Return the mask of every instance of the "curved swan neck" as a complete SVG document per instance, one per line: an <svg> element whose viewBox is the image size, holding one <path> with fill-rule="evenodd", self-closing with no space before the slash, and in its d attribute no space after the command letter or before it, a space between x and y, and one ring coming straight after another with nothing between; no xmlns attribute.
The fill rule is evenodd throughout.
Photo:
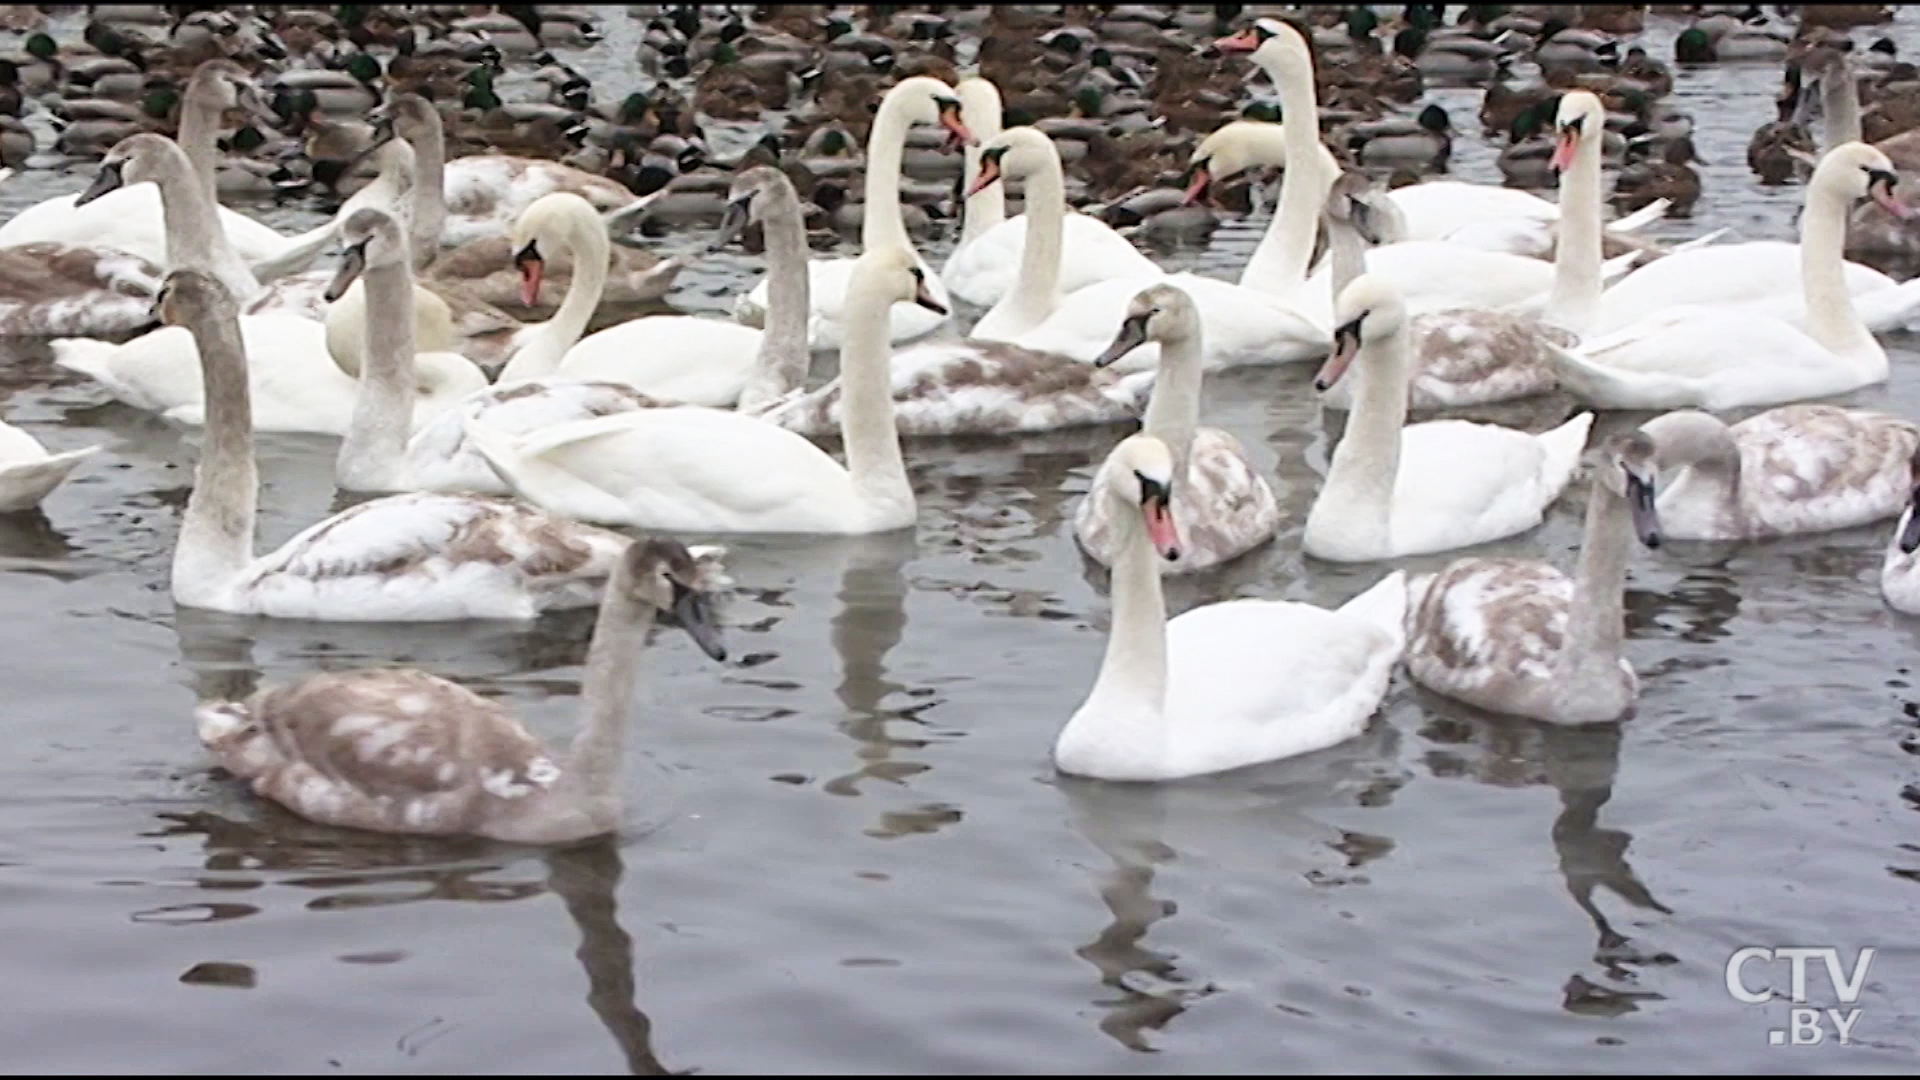
<svg viewBox="0 0 1920 1080"><path fill-rule="evenodd" d="M1823 111L1823 131L1828 149L1849 142L1862 141L1862 126L1857 86L1850 72L1842 68L1824 76L1820 79Z"/></svg>
<svg viewBox="0 0 1920 1080"><path fill-rule="evenodd" d="M1192 333L1161 339L1160 359L1150 400L1143 421L1143 431L1160 439L1173 454L1175 466L1173 476L1185 478L1193 438L1198 424L1203 376L1202 344L1196 318Z"/></svg>
<svg viewBox="0 0 1920 1080"><path fill-rule="evenodd" d="M963 184L970 184L979 173L982 148L1001 133L1002 117L998 93L989 86L986 90L962 89L962 120L977 141L964 148ZM1005 193L1003 184L993 184L967 197L964 204L962 232L958 246L965 246L1005 220Z"/></svg>
<svg viewBox="0 0 1920 1080"><path fill-rule="evenodd" d="M1240 284L1281 296L1304 283L1316 244L1318 220L1330 186L1338 176L1338 167L1319 139L1317 97L1311 65L1303 58L1300 64L1261 63L1280 93L1284 120L1281 134L1287 162L1276 213L1241 275Z"/></svg>
<svg viewBox="0 0 1920 1080"><path fill-rule="evenodd" d="M582 688L584 723L570 748L568 765L563 774L570 778L571 792L587 804L582 808L591 819L610 827L619 814L618 778L623 762L627 730L647 635L656 615L652 606L636 598L618 580L609 583L593 630Z"/></svg>
<svg viewBox="0 0 1920 1080"><path fill-rule="evenodd" d="M1357 229L1345 222L1328 221L1325 226L1328 232L1330 273L1334 297L1341 295L1352 282L1365 272L1365 255L1368 245Z"/></svg>
<svg viewBox="0 0 1920 1080"><path fill-rule="evenodd" d="M1089 702L1113 693L1144 700L1156 718L1163 713L1167 684L1167 655L1164 594L1155 554L1140 520L1140 508L1108 494L1117 548L1111 576L1111 614L1107 648Z"/></svg>
<svg viewBox="0 0 1920 1080"><path fill-rule="evenodd" d="M897 84L882 101L869 136L867 165L864 181L864 215L862 229L862 248L869 251L888 246L911 247L900 206L900 189L905 142L912 123L906 111L910 106L908 83Z"/></svg>
<svg viewBox="0 0 1920 1080"><path fill-rule="evenodd" d="M1601 230L1601 132L1581 136L1572 165L1561 180L1553 284L1545 314L1548 321L1576 334L1586 334L1598 309L1601 292L1602 245Z"/></svg>
<svg viewBox="0 0 1920 1080"><path fill-rule="evenodd" d="M602 222L589 213L569 213L557 239L572 258L572 279L563 301L552 317L540 325L503 368L497 381L502 383L552 374L560 365L566 353L581 339L601 299L609 272L611 245Z"/></svg>
<svg viewBox="0 0 1920 1080"><path fill-rule="evenodd" d="M198 270L218 277L242 304L258 292L258 283L229 243L219 219L217 201L211 197L209 186L201 183L183 149L169 142L151 161L147 178L155 182L161 197L163 226L170 268Z"/></svg>
<svg viewBox="0 0 1920 1080"><path fill-rule="evenodd" d="M1590 678L1617 682L1625 635L1623 590L1630 547L1630 511L1625 498L1610 491L1597 474L1591 482L1581 549L1562 652L1557 661L1556 682Z"/></svg>
<svg viewBox="0 0 1920 1080"><path fill-rule="evenodd" d="M758 197L766 201L760 215L767 257L769 293L765 327L754 368L737 401L739 411L756 412L787 393L804 385L812 361L807 332L810 304L805 225L797 195L787 184L774 184Z"/></svg>
<svg viewBox="0 0 1920 1080"><path fill-rule="evenodd" d="M197 77L191 81L183 100L177 136L177 141L184 153L206 199L217 205L218 132L221 120L221 110L204 98L212 87L203 87Z"/></svg>
<svg viewBox="0 0 1920 1080"><path fill-rule="evenodd" d="M1850 200L1823 183L1810 186L1802 219L1801 252L1807 334L1820 345L1837 354L1849 355L1861 350L1875 350L1879 347L1858 317L1844 279L1844 246Z"/></svg>
<svg viewBox="0 0 1920 1080"><path fill-rule="evenodd" d="M430 107L425 111L433 117L428 125L429 131L419 138L407 140L415 154L409 237L413 264L417 269L431 265L439 253L446 214L444 186L445 158L444 141L437 112Z"/></svg>
<svg viewBox="0 0 1920 1080"><path fill-rule="evenodd" d="M1041 136L1034 148L1042 151L1043 165L1026 177L1025 215L1027 219L1027 234L1015 287L1006 296L1016 315L1016 330L1024 330L1040 324L1056 309L1061 298L1059 284L1064 241L1065 191L1063 172L1058 154L1050 139Z"/></svg>
<svg viewBox="0 0 1920 1080"><path fill-rule="evenodd" d="M1388 335L1365 342L1353 363L1354 400L1342 438L1331 454L1327 479L1314 509L1319 510L1322 504L1338 509L1370 537L1370 543L1384 551L1390 545L1392 503L1401 449L1401 433L1408 409L1408 382L1411 366L1411 346L1405 326Z"/></svg>
<svg viewBox="0 0 1920 1080"><path fill-rule="evenodd" d="M247 360L237 317L229 312L199 316L188 326L200 358L205 404L203 443L192 490L184 512L173 558L172 583L175 598L192 607L218 607L220 594L236 580L253 559L258 480L254 451Z"/></svg>
<svg viewBox="0 0 1920 1080"><path fill-rule="evenodd" d="M415 366L415 338L412 273L404 261L369 267L364 273L365 352L353 413L336 461L336 481L343 489L358 491L400 491L407 439L411 429Z"/></svg>
<svg viewBox="0 0 1920 1080"><path fill-rule="evenodd" d="M849 475L858 498L871 514L889 519L905 516L898 524L911 523L914 503L896 427L891 385L890 299L862 286L858 266L846 296L845 333L841 356L842 407L840 421Z"/></svg>

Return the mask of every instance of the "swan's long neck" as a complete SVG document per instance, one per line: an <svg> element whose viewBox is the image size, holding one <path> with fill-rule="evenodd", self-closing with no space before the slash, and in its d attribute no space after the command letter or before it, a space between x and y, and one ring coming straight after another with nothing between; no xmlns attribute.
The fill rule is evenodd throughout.
<svg viewBox="0 0 1920 1080"><path fill-rule="evenodd" d="M415 338L412 273L404 261L369 267L364 274L365 352L353 414L336 461L336 481L343 489L355 491L400 491L407 439L411 429L415 358Z"/></svg>
<svg viewBox="0 0 1920 1080"><path fill-rule="evenodd" d="M1365 255L1368 245L1366 239L1351 224L1329 222L1327 226L1329 239L1329 261L1334 297L1341 295L1352 282L1365 272Z"/></svg>
<svg viewBox="0 0 1920 1080"><path fill-rule="evenodd" d="M648 633L655 617L654 608L614 582L608 586L592 634L582 691L585 713L583 727L571 745L565 776L570 778L569 792L582 801L582 808L589 816L602 819L617 816L619 804L618 783L638 675Z"/></svg>
<svg viewBox="0 0 1920 1080"><path fill-rule="evenodd" d="M1019 330L1036 326L1053 313L1060 301L1059 281L1062 261L1065 208L1065 192L1062 168L1056 152L1049 146L1044 166L1026 178L1025 215L1028 221L1026 239L1015 287L1007 296L1006 302L1013 304Z"/></svg>
<svg viewBox="0 0 1920 1080"><path fill-rule="evenodd" d="M847 294L846 328L841 357L842 408L841 425L849 474L857 496L870 514L892 518L903 513L910 522L914 503L896 427L891 387L889 299L860 289L857 281Z"/></svg>
<svg viewBox="0 0 1920 1080"><path fill-rule="evenodd" d="M965 246L1005 220L1005 192L1003 184L993 184L967 197L964 206L964 220L959 246ZM976 103L971 97L963 99L963 120L977 142L964 148L964 169L962 183L970 185L979 173L982 147L1001 133L1002 117L998 108L973 107Z"/></svg>
<svg viewBox="0 0 1920 1080"><path fill-rule="evenodd" d="M596 218L591 221L570 221L561 238L572 256L572 279L567 293L553 316L539 327L530 340L518 350L501 371L498 381L502 383L552 374L559 366L565 355L582 337L602 296L608 275L611 246L603 225Z"/></svg>
<svg viewBox="0 0 1920 1080"><path fill-rule="evenodd" d="M176 140L185 154L202 191L209 202L217 204L218 133L221 117L219 109L199 99L192 84L184 98Z"/></svg>
<svg viewBox="0 0 1920 1080"><path fill-rule="evenodd" d="M1555 684L1579 686L1588 680L1601 680L1600 686L1617 682L1625 632L1623 592L1630 547L1630 511L1625 498L1610 491L1597 476L1592 482L1586 512L1585 527L1563 649L1556 663Z"/></svg>
<svg viewBox="0 0 1920 1080"><path fill-rule="evenodd" d="M439 130L436 116L431 135L418 141L408 141L415 154L409 237L414 267L421 268L431 265L439 253L446 214L444 186L445 158L444 142Z"/></svg>
<svg viewBox="0 0 1920 1080"><path fill-rule="evenodd" d="M1545 314L1548 321L1576 334L1586 334L1593 321L1601 294L1602 239L1601 234L1601 135L1582 136L1575 153L1573 163L1561 180L1553 286Z"/></svg>
<svg viewBox="0 0 1920 1080"><path fill-rule="evenodd" d="M1175 462L1174 477L1185 479L1193 437L1198 424L1203 373L1201 339L1196 325L1194 333L1162 340L1160 359L1150 401L1143 420L1143 431L1160 439L1172 452Z"/></svg>
<svg viewBox="0 0 1920 1080"><path fill-rule="evenodd" d="M1842 70L1821 78L1822 109L1824 115L1823 126L1827 149L1849 142L1862 141L1862 125L1857 87L1850 73Z"/></svg>
<svg viewBox="0 0 1920 1080"><path fill-rule="evenodd" d="M911 247L901 210L900 189L905 143L911 123L906 111L909 106L909 98L889 94L880 107L869 138L867 167L864 182L865 199L862 238L863 249L869 251L888 246Z"/></svg>
<svg viewBox="0 0 1920 1080"><path fill-rule="evenodd" d="M811 359L807 330L810 302L805 225L796 194L787 185L775 185L758 197L767 200L761 219L768 264L769 294L765 326L754 368L740 394L736 408L743 412L756 412L805 383Z"/></svg>
<svg viewBox="0 0 1920 1080"><path fill-rule="evenodd" d="M1801 252L1807 332L1815 341L1832 352L1846 356L1863 349L1871 351L1879 348L1857 314L1844 278L1844 251L1849 199L1819 183L1810 186L1802 222Z"/></svg>
<svg viewBox="0 0 1920 1080"><path fill-rule="evenodd" d="M1298 287L1305 281L1315 246L1319 216L1329 190L1337 174L1337 166L1320 142L1316 91L1310 66L1304 65L1271 65L1264 68L1281 93L1284 121L1282 134L1287 162L1276 213L1242 273L1239 284L1280 296Z"/></svg>
<svg viewBox="0 0 1920 1080"><path fill-rule="evenodd" d="M227 240L218 216L217 201L209 195L210 186L202 183L184 154L160 154L150 177L160 190L164 234L171 268L194 269L216 276L243 305L259 290L258 282Z"/></svg>
<svg viewBox="0 0 1920 1080"><path fill-rule="evenodd" d="M1112 694L1145 700L1156 719L1163 713L1167 684L1166 616L1161 576L1154 560L1158 557L1146 535L1139 508L1109 494L1117 551L1111 574L1111 613L1107 649L1090 700Z"/></svg>
<svg viewBox="0 0 1920 1080"><path fill-rule="evenodd" d="M1346 518L1348 530L1367 538L1366 543L1383 551L1390 546L1392 502L1401 450L1401 433L1406 418L1411 355L1409 336L1404 327L1386 336L1365 343L1363 354L1353 360L1354 401L1342 439L1332 453L1326 482L1313 510L1319 514L1323 503Z"/></svg>
<svg viewBox="0 0 1920 1080"><path fill-rule="evenodd" d="M189 327L200 357L204 383L205 415L202 449L193 487L183 515L172 566L172 590L179 601L193 607L220 607L220 598L252 561L258 486L246 356L236 316L225 315L197 318Z"/></svg>

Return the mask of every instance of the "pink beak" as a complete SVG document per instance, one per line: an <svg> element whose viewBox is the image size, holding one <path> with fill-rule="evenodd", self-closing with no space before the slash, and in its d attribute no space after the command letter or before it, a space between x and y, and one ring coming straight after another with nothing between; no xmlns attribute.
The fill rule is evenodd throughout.
<svg viewBox="0 0 1920 1080"><path fill-rule="evenodd" d="M1180 554L1180 542L1169 504L1156 499L1143 505L1143 515L1149 538L1157 552L1164 558L1170 561L1178 559Z"/></svg>
<svg viewBox="0 0 1920 1080"><path fill-rule="evenodd" d="M520 298L523 306L532 307L538 304L543 277L544 262L540 260L528 260L521 264Z"/></svg>
<svg viewBox="0 0 1920 1080"><path fill-rule="evenodd" d="M1550 168L1556 173L1564 173L1571 167L1578 147L1577 136L1570 132L1563 132L1558 135L1557 143L1550 161Z"/></svg>

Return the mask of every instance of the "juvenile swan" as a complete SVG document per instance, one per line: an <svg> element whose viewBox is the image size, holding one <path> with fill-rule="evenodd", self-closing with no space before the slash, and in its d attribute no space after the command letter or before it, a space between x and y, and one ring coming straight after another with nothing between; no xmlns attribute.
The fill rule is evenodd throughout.
<svg viewBox="0 0 1920 1080"><path fill-rule="evenodd" d="M366 502L316 523L265 557L253 554L258 481L247 374L234 298L214 277L183 269L168 276L157 302L161 320L190 329L204 375L207 416L202 452L174 551L170 586L176 602L186 607L274 617L366 621L422 621L476 618L529 619L546 609L592 605L626 542L619 536L499 500L438 494L403 494Z"/></svg>
<svg viewBox="0 0 1920 1080"><path fill-rule="evenodd" d="M1053 758L1061 772L1119 781L1160 781L1223 771L1323 749L1360 733L1384 696L1392 668L1401 655L1407 592L1403 573L1394 572L1335 612L1298 602L1240 599L1193 608L1168 623L1156 560L1177 558L1180 542L1172 508L1177 475L1171 450L1152 435L1140 434L1119 443L1101 470L1105 484L1093 496L1107 499L1121 539L1113 572L1111 625L1106 653L1093 689L1058 737Z"/></svg>
<svg viewBox="0 0 1920 1080"><path fill-rule="evenodd" d="M1638 692L1638 679L1624 655L1623 594L1630 528L1647 547L1658 547L1662 535L1655 505L1657 474L1653 441L1643 434L1631 431L1608 440L1592 479L1578 570L1573 578L1540 559L1471 558L1455 561L1425 583L1414 581L1410 593L1423 596L1410 616L1407 667L1413 679L1432 690L1490 711L1564 724L1594 723L1619 719L1631 711Z"/></svg>
<svg viewBox="0 0 1920 1080"><path fill-rule="evenodd" d="M1315 383L1324 393L1352 367L1358 379L1344 436L1333 451L1326 480L1309 513L1303 539L1306 553L1329 561L1364 561L1443 551L1498 539L1533 528L1570 480L1594 416L1585 412L1550 432L1534 435L1498 426L1446 419L1405 426L1412 359L1406 311L1395 288L1371 273L1357 278L1339 297L1334 349Z"/></svg>
<svg viewBox="0 0 1920 1080"><path fill-rule="evenodd" d="M1193 572L1223 563L1267 542L1278 530L1280 515L1275 495L1238 440L1223 429L1198 426L1202 377L1202 330L1195 305L1180 288L1163 283L1145 289L1135 297L1111 345L1096 364L1104 367L1149 339L1161 344L1158 374L1143 425L1144 432L1162 441L1174 456L1174 518L1180 526L1179 556L1157 564L1167 573ZM1102 565L1114 566L1125 530L1115 528L1115 504L1104 496L1114 459L1108 458L1081 502L1074 520L1075 535L1085 551Z"/></svg>
<svg viewBox="0 0 1920 1080"><path fill-rule="evenodd" d="M657 612L669 611L705 653L717 661L726 656L711 610L713 595L722 584L716 548L698 555L671 539L635 540L617 562L594 628L582 690L583 722L568 754L554 756L502 706L437 676L411 669L373 669L316 675L258 692L244 702L206 702L195 709L199 738L226 769L250 784L254 792L318 823L392 833L477 836L522 843L562 843L618 830L621 811L619 780L639 661Z"/></svg>

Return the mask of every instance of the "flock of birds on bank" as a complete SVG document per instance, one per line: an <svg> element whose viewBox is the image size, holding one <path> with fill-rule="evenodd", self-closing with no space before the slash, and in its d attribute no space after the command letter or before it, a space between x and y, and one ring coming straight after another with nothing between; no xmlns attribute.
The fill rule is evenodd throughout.
<svg viewBox="0 0 1920 1080"><path fill-rule="evenodd" d="M765 144L725 172L715 247L757 231L769 272L725 320L655 314L585 333L603 301L659 293L678 268L613 241L698 181L704 161L678 159L647 194L571 164L492 151L448 157L475 129L518 125L439 108L425 68L490 94L505 39L534 54L551 22L533 8L437 39L381 46L361 8L350 57L397 47L383 67L349 74L361 91L386 78L363 145L327 182L373 172L326 225L289 237L220 205L226 115L274 116L303 67L264 83L234 53L194 57L172 136L138 129L110 143L85 191L33 205L0 227L0 297L11 333L53 336L54 360L124 403L205 430L170 582L181 606L277 618L403 621L513 619L597 605L580 734L566 754L550 753L500 706L430 674L388 669L321 675L197 709L198 736L221 764L266 796L316 821L386 831L554 842L616 829L622 744L646 633L663 611L714 659L725 659L715 610L730 586L720 549L613 532L860 534L915 525L905 443L925 435L1000 435L1140 421L1101 463L1072 523L1080 547L1113 572L1106 660L1053 749L1061 771L1115 780L1165 780L1242 767L1334 745L1364 728L1401 662L1419 684L1484 709L1567 724L1617 720L1633 710L1639 681L1624 655L1623 587L1633 539L1758 540L1899 519L1881 575L1888 603L1920 614L1919 428L1895 416L1803 402L1886 380L1889 358L1873 334L1920 316L1920 290L1844 259L1851 235L1909 217L1893 142L1860 142L1861 119L1900 96L1891 66L1863 111L1845 39L1811 26L1776 35L1757 8L1697 17L1678 45L1681 61L1777 56L1789 60L1780 121L1797 140L1817 105L1830 146L1786 148L1808 175L1800 242L1692 243L1664 251L1631 233L1673 207L1664 195L1606 224L1602 168L1620 134L1673 145L1686 136L1657 103L1662 65L1600 33L1537 21L1527 40L1547 79L1518 140L1544 138L1560 198L1441 179L1387 188L1360 171L1392 152L1415 159L1435 123L1354 118L1361 97L1405 92L1405 75L1506 78L1521 14L1470 8L1456 28L1415 4L1397 30L1347 14L1320 27L1241 10L1115 9L1019 42L1067 58L998 79L928 70L953 32L946 16L870 12L898 41L846 22L773 29L732 15L711 42L698 13L661 13L647 31L660 82L641 102L656 139L642 147L630 109L610 122L612 155L694 144L664 103L676 83L719 101L717 70L760 54L774 34L877 38L777 84L855 111L866 143L858 258L811 258L808 181L847 175ZM1281 526L1275 493L1232 434L1200 424L1203 374L1234 365L1314 362L1324 404L1350 414L1303 532L1309 556L1368 563L1469 547L1534 529L1588 456L1591 411L1542 434L1452 419L1407 423L1409 413L1562 391L1595 408L1669 410L1593 449L1581 558L1571 574L1540 560L1470 557L1416 578L1395 570L1339 609L1243 598L1166 617L1162 575L1204 572L1265 545ZM1170 138L1151 104L1164 91L1194 123L1215 93L1214 126L1185 153L1172 199L1126 194L1133 230L1263 169L1283 169L1272 221L1237 282L1163 270L1106 219L1071 209L1067 163ZM318 522L264 556L254 546L260 430L339 435L337 486L378 496ZM1279 118L1238 117L1190 46L1143 80L1118 24L1146 39L1200 27L1272 83ZM913 156L961 161L962 241L938 272L915 251L904 180ZM26 433L0 424L0 511L31 510L94 451L48 454ZM1065 92L1078 127L1008 121L1049 92ZM220 42L252 31L235 15L199 12L180 22ZM940 337L957 299L988 309L965 337ZM537 309L548 291L565 292L550 319L524 323L501 308ZM838 350L838 376L808 385L818 350ZM1713 412L1776 406L1731 426ZM839 435L845 464L811 440ZM1355 53L1328 83L1331 50Z"/></svg>

